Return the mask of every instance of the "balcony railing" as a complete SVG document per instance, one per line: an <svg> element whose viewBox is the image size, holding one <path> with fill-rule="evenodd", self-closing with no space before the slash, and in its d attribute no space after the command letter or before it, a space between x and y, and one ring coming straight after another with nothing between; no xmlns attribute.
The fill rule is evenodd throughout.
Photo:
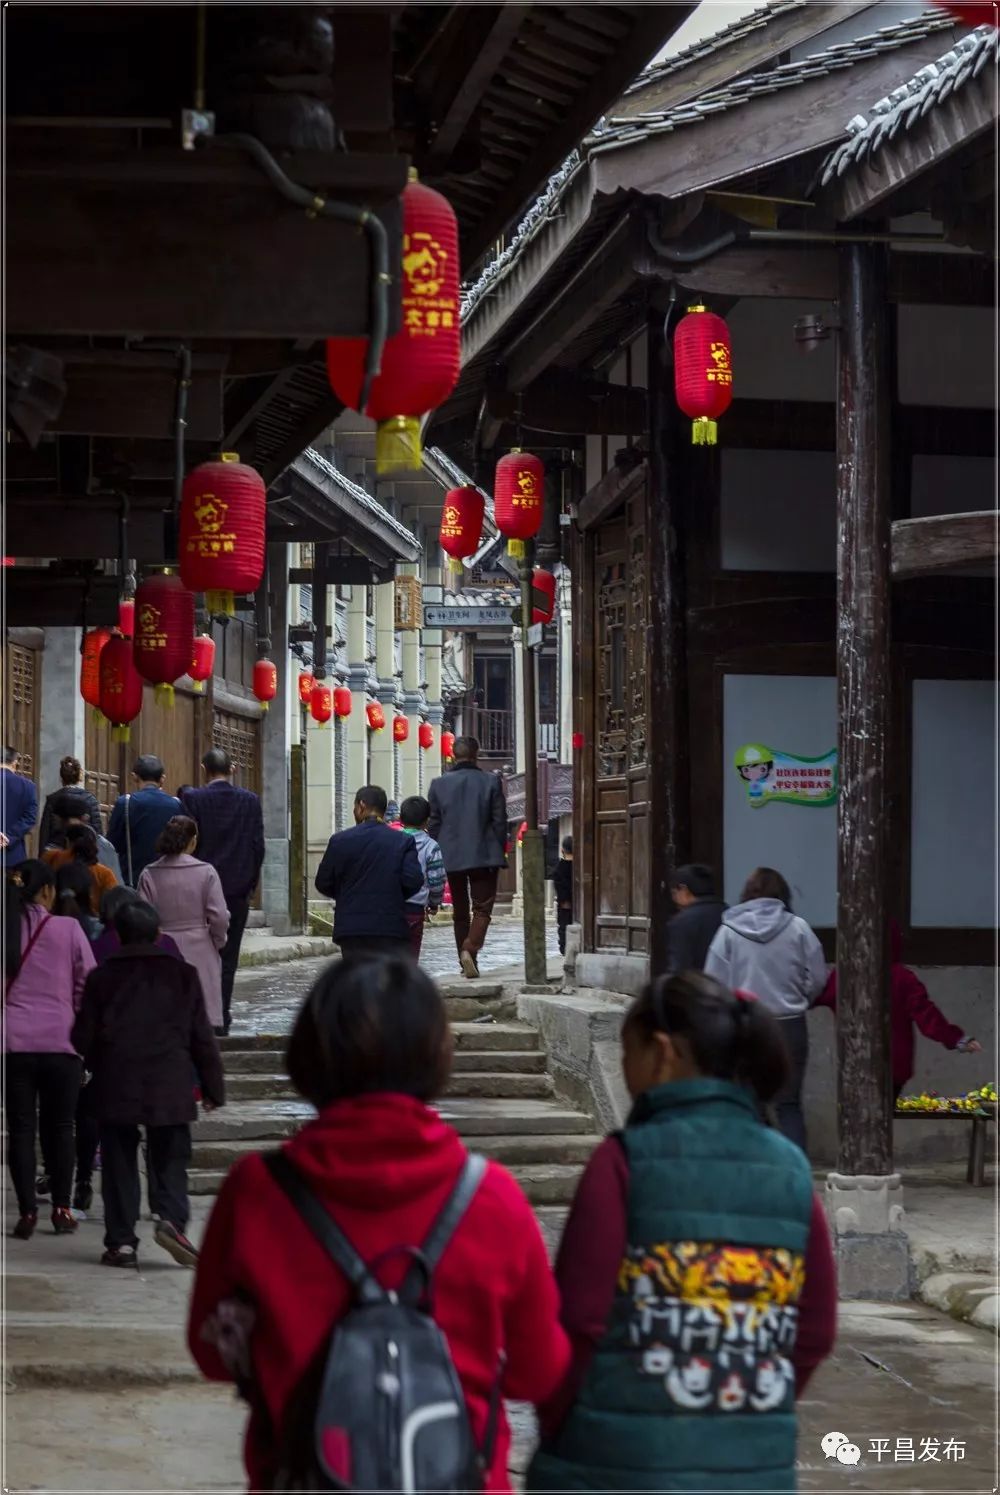
<svg viewBox="0 0 1000 1495"><path fill-rule="evenodd" d="M516 732L515 715L512 711L474 708L466 714L467 732L479 740L481 753L485 756L513 759L515 752ZM558 723L539 722L537 726L537 742L539 752L558 758L560 736Z"/></svg>

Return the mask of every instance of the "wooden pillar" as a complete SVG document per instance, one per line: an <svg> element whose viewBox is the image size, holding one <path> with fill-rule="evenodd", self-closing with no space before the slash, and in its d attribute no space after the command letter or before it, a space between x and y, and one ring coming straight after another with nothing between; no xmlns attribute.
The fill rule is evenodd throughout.
<svg viewBox="0 0 1000 1495"><path fill-rule="evenodd" d="M892 1169L892 1099L889 1050L889 970L885 846L887 734L891 705L890 650L890 422L887 294L885 252L878 246L854 244L839 248L840 326L837 407L837 514L838 536L837 654L840 785L838 813L838 1071L839 1173L850 1175L888 1175Z"/></svg>
<svg viewBox="0 0 1000 1495"><path fill-rule="evenodd" d="M708 502L718 489L718 457L713 448L691 448L689 422L682 421L675 403L662 315L653 312L647 327L647 385L650 431L650 474L647 497L648 541L649 777L650 791L649 934L649 975L661 974L667 967L667 924L674 910L669 887L671 870L688 858L690 843L690 808L684 570L685 514L694 482L700 482L698 502Z"/></svg>

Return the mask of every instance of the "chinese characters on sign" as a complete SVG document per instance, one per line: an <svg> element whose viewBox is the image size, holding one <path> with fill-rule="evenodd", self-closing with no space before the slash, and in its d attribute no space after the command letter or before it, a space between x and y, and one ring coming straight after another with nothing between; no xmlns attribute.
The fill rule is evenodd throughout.
<svg viewBox="0 0 1000 1495"><path fill-rule="evenodd" d="M867 1455L880 1464L884 1461L909 1463L924 1462L959 1462L966 1458L966 1441L953 1438L922 1437L915 1440L911 1435L894 1438L873 1438L869 1440ZM827 1460L833 1459L848 1466L858 1465L862 1457L860 1447L840 1431L831 1431L821 1439L821 1448Z"/></svg>
<svg viewBox="0 0 1000 1495"><path fill-rule="evenodd" d="M457 307L453 297L441 294L446 278L447 251L426 230L404 234L403 255L404 287L402 300L405 328L411 337L436 337L439 329L452 329L456 324Z"/></svg>
<svg viewBox="0 0 1000 1495"><path fill-rule="evenodd" d="M706 370L707 381L726 386L731 386L733 381L730 349L725 342L718 341L711 341L709 350L712 363Z"/></svg>
<svg viewBox="0 0 1000 1495"><path fill-rule="evenodd" d="M200 534L187 540L186 549L189 554L196 553L202 557L231 553L235 551L236 534L224 532L223 528L229 504L211 492L199 494L192 512Z"/></svg>
<svg viewBox="0 0 1000 1495"><path fill-rule="evenodd" d="M746 785L747 797L751 806L757 809L773 800L805 805L824 806L835 804L838 791L838 756L836 748L818 758L806 758L780 751L759 743L747 743L738 749L734 761L737 772Z"/></svg>

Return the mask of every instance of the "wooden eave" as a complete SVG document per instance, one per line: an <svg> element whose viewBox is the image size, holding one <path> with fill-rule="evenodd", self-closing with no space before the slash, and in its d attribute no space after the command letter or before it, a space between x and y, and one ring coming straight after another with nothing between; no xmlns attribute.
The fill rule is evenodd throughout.
<svg viewBox="0 0 1000 1495"><path fill-rule="evenodd" d="M893 523L891 539L891 565L894 580L977 571L996 567L1000 549L998 542L998 512L994 510L900 520Z"/></svg>

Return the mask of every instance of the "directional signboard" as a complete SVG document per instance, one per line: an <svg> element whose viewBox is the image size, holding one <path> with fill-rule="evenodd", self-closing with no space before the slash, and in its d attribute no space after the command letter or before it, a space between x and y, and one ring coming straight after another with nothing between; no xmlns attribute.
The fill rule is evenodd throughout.
<svg viewBox="0 0 1000 1495"><path fill-rule="evenodd" d="M512 629L512 608L493 605L449 606L424 603L423 612L424 628L438 628L458 630Z"/></svg>

